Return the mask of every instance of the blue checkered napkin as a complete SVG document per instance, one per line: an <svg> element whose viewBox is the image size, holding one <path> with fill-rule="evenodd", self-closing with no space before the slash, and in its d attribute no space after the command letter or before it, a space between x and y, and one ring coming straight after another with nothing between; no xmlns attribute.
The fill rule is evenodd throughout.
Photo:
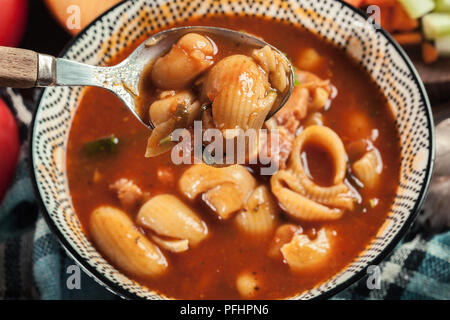
<svg viewBox="0 0 450 320"><path fill-rule="evenodd" d="M69 276L66 271L69 266L76 264L66 254L48 228L43 218L39 215L27 167L26 151L27 147L26 136L27 127L31 120L31 107L34 101L24 101L20 95L10 89L0 90L0 95L12 108L20 123L23 151L14 181L4 200L0 205L0 299L114 299L114 296L83 273L81 279L81 289L69 290L66 284ZM450 299L450 230L448 232L432 236L421 232L410 233L404 242L380 265L381 277L380 289L369 289L364 278L333 298L338 299Z"/></svg>
<svg viewBox="0 0 450 320"><path fill-rule="evenodd" d="M450 230L448 232L430 237L426 237L420 234L416 235L411 241L405 242L401 245L397 247L387 260L380 264L381 277L380 288L369 290L367 284L367 279L363 279L335 297L337 299L443 299L447 300L450 299Z"/></svg>
<svg viewBox="0 0 450 320"><path fill-rule="evenodd" d="M90 299L116 299L114 295L99 285L93 280L81 271L80 289L69 289L67 282L71 274L67 272L68 268L76 264L72 259L67 256L49 229L43 218L39 217L36 226L34 237L33 264L33 276L40 294L40 298L52 300L59 299Z"/></svg>
<svg viewBox="0 0 450 320"><path fill-rule="evenodd" d="M446 233L437 235L428 239L418 233L413 239L398 246L391 256L379 266L381 271L380 289L368 289L367 280L364 278L346 290L334 297L336 299L450 299L450 230ZM43 298L56 299L74 297L110 299L112 295L86 276L82 277L82 290L69 290L64 286L67 276L65 272L66 268L57 269L74 263L59 248L43 219L39 219L36 230L34 246L34 275ZM60 277L54 277L59 271Z"/></svg>
<svg viewBox="0 0 450 320"><path fill-rule="evenodd" d="M29 174L27 160L27 129L32 119L31 108L35 103L23 99L21 95L11 89L0 90L0 97L9 105L19 122L20 135L23 142L20 159L13 182L0 206L0 299L112 299L113 295L98 285L85 274L81 272L81 290L69 290L65 284L69 275L65 272L69 266L76 264L66 254L50 231L43 218L39 214Z"/></svg>

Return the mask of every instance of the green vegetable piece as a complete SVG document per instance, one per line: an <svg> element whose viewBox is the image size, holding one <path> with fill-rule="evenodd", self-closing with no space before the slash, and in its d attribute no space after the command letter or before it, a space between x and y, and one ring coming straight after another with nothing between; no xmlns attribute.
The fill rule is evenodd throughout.
<svg viewBox="0 0 450 320"><path fill-rule="evenodd" d="M164 138L160 140L159 145L160 146L164 145L172 141L171 139L171 135L169 135Z"/></svg>
<svg viewBox="0 0 450 320"><path fill-rule="evenodd" d="M83 148L84 151L90 156L92 156L104 153L111 154L116 153L118 149L119 140L115 135L111 135L111 136L86 143Z"/></svg>
<svg viewBox="0 0 450 320"><path fill-rule="evenodd" d="M450 13L431 13L422 18L422 25L424 34L427 39L434 40L438 38L446 35L450 35Z"/></svg>
<svg viewBox="0 0 450 320"><path fill-rule="evenodd" d="M442 12L450 12L450 0L435 0L436 4L435 11Z"/></svg>
<svg viewBox="0 0 450 320"><path fill-rule="evenodd" d="M295 74L294 79L294 86L296 86L300 85L300 82L297 76L297 69L294 65L293 69L294 67L294 76Z"/></svg>
<svg viewBox="0 0 450 320"><path fill-rule="evenodd" d="M399 0L399 1L402 5L408 14L412 19L416 19L421 17L430 12L435 8L435 4L433 0Z"/></svg>
<svg viewBox="0 0 450 320"><path fill-rule="evenodd" d="M440 37L436 39L435 44L436 49L438 52L440 56L446 57L450 57L450 35L445 36L441 37Z"/></svg>

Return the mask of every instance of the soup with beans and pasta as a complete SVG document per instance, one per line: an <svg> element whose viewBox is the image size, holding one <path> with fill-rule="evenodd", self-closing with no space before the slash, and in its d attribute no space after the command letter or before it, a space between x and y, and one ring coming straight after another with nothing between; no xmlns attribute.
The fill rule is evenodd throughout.
<svg viewBox="0 0 450 320"><path fill-rule="evenodd" d="M269 47L247 52L233 43L197 34L186 34L163 56L150 65L141 82L140 94L137 100L142 117L153 122L156 128L151 132L136 120L113 94L97 88L86 88L71 126L67 154L68 181L74 207L88 237L105 259L136 282L167 297L186 299L277 299L291 297L319 285L344 269L368 246L387 217L397 189L400 169L400 146L394 119L387 101L366 72L342 51L303 29L281 22L257 17L209 16L189 20L178 25L209 25L244 31L262 38L287 55L295 67L295 86L288 103L268 121L266 117L278 96L286 89L287 64ZM259 164L242 164L220 167L202 163L174 165L170 150L174 145L170 134L177 128L190 128L195 120L221 131L238 128L261 128L278 133L277 152L268 154L279 168L270 175L262 175ZM134 48L128 48L110 62L114 64L125 58Z"/></svg>

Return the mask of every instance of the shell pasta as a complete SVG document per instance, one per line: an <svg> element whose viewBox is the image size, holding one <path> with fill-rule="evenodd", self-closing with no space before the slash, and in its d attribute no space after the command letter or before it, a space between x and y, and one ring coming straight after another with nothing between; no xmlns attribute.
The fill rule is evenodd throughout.
<svg viewBox="0 0 450 320"><path fill-rule="evenodd" d="M300 272L309 270L325 262L329 256L330 252L331 252L334 238L333 232L327 229L321 229L314 240L311 240L308 236L303 234L295 235L290 242L281 247L281 251L284 258L291 269L296 272Z"/></svg>
<svg viewBox="0 0 450 320"><path fill-rule="evenodd" d="M279 213L279 209L272 195L266 186L258 186L252 194L244 206L243 210L238 213L235 219L236 226L244 233L253 236L263 236L273 233L276 224L277 214Z"/></svg>
<svg viewBox="0 0 450 320"><path fill-rule="evenodd" d="M280 55L269 47L268 45L263 48L258 50L253 50L252 56L259 64L269 75L271 81L274 87L281 92L287 89L288 84L288 80L287 76L289 67L284 59L280 57Z"/></svg>
<svg viewBox="0 0 450 320"><path fill-rule="evenodd" d="M210 71L205 81L204 88L204 93L212 103L212 113L216 128L223 130L231 130L240 128L244 129L261 129L267 115L271 109L277 95L274 91L270 91L270 84L267 75L258 66L252 58L242 55L233 55L222 60L215 66Z"/></svg>
<svg viewBox="0 0 450 320"><path fill-rule="evenodd" d="M289 161L289 166L295 173L301 177L301 182L309 185L313 184L309 178L308 178L302 163L301 156L301 152L307 143L317 144L326 149L332 158L334 166L334 170L333 185L338 185L343 183L346 172L347 157L344 146L340 138L334 131L327 127L321 126L311 126L304 130L295 140L292 150L292 155Z"/></svg>
<svg viewBox="0 0 450 320"><path fill-rule="evenodd" d="M138 231L132 221L124 211L111 207L99 207L93 211L90 220L90 231L94 241L103 253L117 265L131 274L142 277L157 277L164 273L168 267L168 263L165 257L159 248Z"/></svg>
<svg viewBox="0 0 450 320"><path fill-rule="evenodd" d="M382 164L381 157L377 149L375 149L368 152L360 159L353 164L352 168L355 175L363 184L366 188L373 188L377 186L379 182L380 176L382 169Z"/></svg>
<svg viewBox="0 0 450 320"><path fill-rule="evenodd" d="M354 201L350 189L344 183L344 179L346 172L347 159L344 146L341 140L331 129L321 126L310 126L301 133L294 142L288 168L285 170L277 172L271 179L272 191L278 199L280 203L287 213L299 219L308 220L332 220L339 219L345 210L349 210L353 209ZM334 176L332 180L332 185L326 187L320 186L310 178L305 170L301 156L302 150L306 144L319 144L328 151L332 159L334 168Z"/></svg>
<svg viewBox="0 0 450 320"><path fill-rule="evenodd" d="M139 211L137 219L139 225L152 230L157 234L163 236L178 239L185 239L189 241L189 244L195 246L205 238L208 234L208 229L204 222L186 205L173 195L158 195L146 202Z"/></svg>
<svg viewBox="0 0 450 320"><path fill-rule="evenodd" d="M221 218L227 219L234 213L243 207L248 198L253 191L256 185L256 180L243 166L237 165L224 168L216 168L203 164L199 164L193 166L184 173L179 182L179 186L182 193L188 198L192 200L196 198L199 194L204 194L204 199Z"/></svg>
<svg viewBox="0 0 450 320"><path fill-rule="evenodd" d="M269 113L281 100L282 94L286 94L291 87L290 80L291 67L287 59L267 45L261 49L248 48L246 51L227 48L231 45L196 33L189 33L180 38L166 55L149 64L140 82L140 94L136 100L139 112L156 127L149 139L145 157L154 157L169 151L176 145L171 140L172 133L179 128L193 129L194 121L205 121L205 129L219 129L224 140L232 140L238 138L242 131L251 129L256 131L261 129ZM248 152L253 153L255 148Z"/></svg>
<svg viewBox="0 0 450 320"><path fill-rule="evenodd" d="M319 203L311 200L299 192L296 192L284 186L284 184L291 182L290 187L295 186L300 187L292 182L296 180L296 176L287 171L279 171L271 178L272 191L277 198L282 208L291 216L298 219L308 221L320 221L335 220L342 217L343 211L337 208L333 209Z"/></svg>
<svg viewBox="0 0 450 320"><path fill-rule="evenodd" d="M200 116L201 106L199 102L194 100L193 92L187 91L182 91L177 93L174 91L161 93L160 98L151 105L149 113L150 118L156 127L151 134L147 144L145 157L153 157L166 152L173 148L174 144L170 138L173 131L178 128L181 128L192 125L193 121Z"/></svg>
<svg viewBox="0 0 450 320"><path fill-rule="evenodd" d="M213 58L215 54L215 50L213 44L205 37L196 33L191 33L184 36L175 44L167 55L157 60L152 68L151 76L155 85L163 89L181 89L185 87L201 73L210 67L214 62Z"/></svg>

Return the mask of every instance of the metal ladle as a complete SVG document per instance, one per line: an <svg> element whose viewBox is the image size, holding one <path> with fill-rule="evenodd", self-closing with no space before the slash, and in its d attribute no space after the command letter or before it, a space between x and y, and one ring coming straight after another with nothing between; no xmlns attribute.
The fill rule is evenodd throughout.
<svg viewBox="0 0 450 320"><path fill-rule="evenodd" d="M183 35L194 32L212 38L219 36L237 43L241 46L246 46L250 49L258 49L268 45L280 55L290 66L288 78L289 86L277 100L278 104L268 116L269 119L285 104L292 92L294 85L294 72L290 62L279 50L264 41L249 34L222 28L201 26L203 27L183 27L166 30L156 34L145 41L138 47L123 61L115 66L107 67L101 67L89 65L70 60L37 53L29 50L5 47L0 47L0 87L26 88L37 87L66 86L92 86L104 88L116 94L139 121L149 128L154 128L153 124L145 122L141 119L137 111L135 98L139 95L139 84L142 74L149 63L167 53L170 49Z"/></svg>

